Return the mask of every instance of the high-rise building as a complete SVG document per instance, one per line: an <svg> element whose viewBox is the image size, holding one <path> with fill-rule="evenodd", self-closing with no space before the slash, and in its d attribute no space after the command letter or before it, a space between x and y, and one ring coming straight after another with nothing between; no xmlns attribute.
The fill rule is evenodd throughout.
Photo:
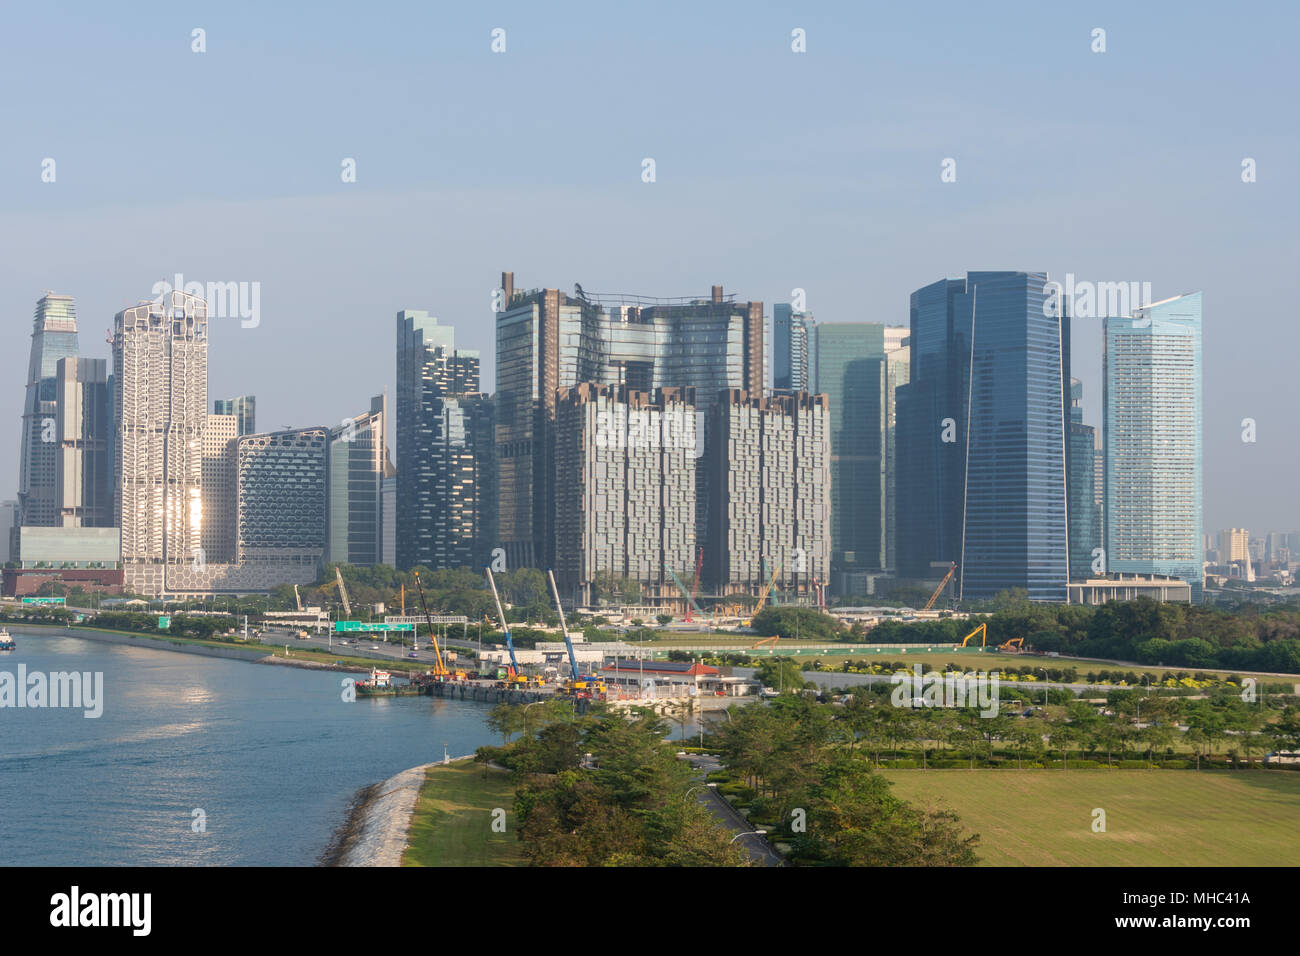
<svg viewBox="0 0 1300 956"><path fill-rule="evenodd" d="M692 575L697 553L696 498L697 424L693 390L667 388L648 393L617 386L585 384L562 390L557 406L556 435L556 585L589 606L596 600L601 586L625 577L640 583L648 600L680 597L670 575L686 578Z"/></svg>
<svg viewBox="0 0 1300 956"><path fill-rule="evenodd" d="M886 528L885 537L885 568L890 571L897 571L897 399L899 387L908 384L910 373L910 349L907 343L908 329L904 327L886 327L884 331L884 344L887 367L885 441L886 504L885 511Z"/></svg>
<svg viewBox="0 0 1300 956"><path fill-rule="evenodd" d="M1083 386L1080 380L1072 378L1070 382L1069 459L1069 495L1068 499L1070 560L1070 580L1081 581L1100 575L1093 572L1094 551L1103 547L1101 536L1101 516L1102 504L1098 497L1097 465L1096 452L1098 438L1095 427L1083 424Z"/></svg>
<svg viewBox="0 0 1300 956"><path fill-rule="evenodd" d="M1200 603L1202 592L1202 480L1201 293L1193 293L1164 300L1134 311L1133 317L1105 319L1103 418L1105 458L1105 500L1104 513L1106 565L1109 572L1170 575L1190 583L1193 603Z"/></svg>
<svg viewBox="0 0 1300 956"><path fill-rule="evenodd" d="M836 577L834 588L840 594L859 593L859 588L845 582L843 576L885 568L887 548L887 505L886 458L890 399L888 362L885 352L885 326L875 323L831 323L818 326L810 373L828 399L831 443L831 534L832 570Z"/></svg>
<svg viewBox="0 0 1300 956"><path fill-rule="evenodd" d="M767 399L737 389L725 392L714 406L708 426L704 458L715 479L710 486L711 502L704 548L704 581L718 593L758 594L774 575L782 600L815 601L828 581L830 571L831 467L831 427L827 396L804 393L776 394Z"/></svg>
<svg viewBox="0 0 1300 956"><path fill-rule="evenodd" d="M130 591L159 597L168 586L168 576L176 566L190 566L202 553L202 439L207 417L207 377L208 327L206 303L199 297L175 290L159 301L145 302L116 314L113 339L114 379L116 504L125 585Z"/></svg>
<svg viewBox="0 0 1300 956"><path fill-rule="evenodd" d="M295 565L319 565L327 547L328 509L328 452L329 428L312 427L237 437L236 441L237 523L236 550L237 562Z"/></svg>
<svg viewBox="0 0 1300 956"><path fill-rule="evenodd" d="M554 428L558 390L589 382L646 392L665 387L695 388L699 411L706 417L724 389L739 387L760 395L764 382L762 302L737 302L716 285L708 298L665 299L623 295L601 296L587 294L578 286L573 297L553 289L515 290L513 273L502 273L502 309L496 318L496 440L500 494L500 537L510 566L548 567L555 564ZM708 473L700 465L697 525L706 522Z"/></svg>
<svg viewBox="0 0 1300 956"><path fill-rule="evenodd" d="M220 415L230 415L235 417L239 436L256 433L256 396L249 395L236 397L232 399L218 399L214 401L214 413Z"/></svg>
<svg viewBox="0 0 1300 956"><path fill-rule="evenodd" d="M327 561L371 567L382 562L384 546L383 483L386 467L390 467L386 444L386 395L372 397L369 412L347 420L329 432L329 532Z"/></svg>
<svg viewBox="0 0 1300 956"><path fill-rule="evenodd" d="M817 392L814 376L813 358L815 354L817 325L811 312L795 312L791 303L776 303L774 307L773 325L774 337L773 366L773 384L775 389Z"/></svg>
<svg viewBox="0 0 1300 956"><path fill-rule="evenodd" d="M22 526L54 526L58 524L59 510L56 500L57 475L56 434L57 385L56 376L58 362L65 358L75 359L78 353L78 339L75 307L73 297L48 292L38 301L35 309L23 415L17 502L18 512L12 544L14 552L18 549L18 528Z"/></svg>
<svg viewBox="0 0 1300 956"><path fill-rule="evenodd" d="M479 389L479 352L455 349L453 327L441 325L425 311L405 310L397 314L396 469L396 562L404 570L420 565L432 568L477 567L496 544L494 490L493 404Z"/></svg>
<svg viewBox="0 0 1300 956"><path fill-rule="evenodd" d="M1068 558L1066 436L1069 365L1069 316L1050 306L1045 272L971 272L963 279L942 280L912 293L910 382L898 391L898 545L900 573L909 578L939 578L952 563L958 566L958 594L967 599L984 600L1006 589L1024 589L1032 600L1067 600Z"/></svg>
<svg viewBox="0 0 1300 956"><path fill-rule="evenodd" d="M64 357L56 365L56 396L54 413L56 422L56 524L63 527L112 527L114 514L112 453L114 444L110 378L106 360Z"/></svg>
<svg viewBox="0 0 1300 956"><path fill-rule="evenodd" d="M1220 561L1225 564L1236 562L1243 562L1249 559L1249 532L1245 529L1234 529L1219 531L1219 549Z"/></svg>
<svg viewBox="0 0 1300 956"><path fill-rule="evenodd" d="M234 562L237 513L236 466L236 440L239 436L240 421L236 415L219 413L207 415L203 435L202 490L203 509L202 542L204 563L229 563Z"/></svg>

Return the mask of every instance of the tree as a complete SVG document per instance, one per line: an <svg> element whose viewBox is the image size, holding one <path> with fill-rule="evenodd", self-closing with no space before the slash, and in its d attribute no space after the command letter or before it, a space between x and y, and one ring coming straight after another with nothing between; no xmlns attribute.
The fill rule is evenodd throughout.
<svg viewBox="0 0 1300 956"><path fill-rule="evenodd" d="M764 686L784 692L792 692L802 689L806 684L799 666L789 657L767 657L759 661L755 676Z"/></svg>

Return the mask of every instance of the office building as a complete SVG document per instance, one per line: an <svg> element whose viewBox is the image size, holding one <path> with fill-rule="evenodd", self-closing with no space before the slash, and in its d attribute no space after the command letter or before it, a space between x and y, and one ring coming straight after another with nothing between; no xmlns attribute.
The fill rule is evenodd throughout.
<svg viewBox="0 0 1300 956"><path fill-rule="evenodd" d="M1099 499L1096 469L1098 437L1096 429L1083 423L1083 386L1079 379L1070 380L1070 416L1068 438L1069 487L1070 581L1077 581L1104 576L1105 569L1099 562L1100 554L1095 551L1103 547L1101 537L1101 519L1102 503Z"/></svg>
<svg viewBox="0 0 1300 956"><path fill-rule="evenodd" d="M817 392L813 357L816 353L817 325L811 312L795 311L790 303L776 303L774 307L773 325L774 339L773 364L773 385L776 390L806 391Z"/></svg>
<svg viewBox="0 0 1300 956"><path fill-rule="evenodd" d="M958 596L979 601L1011 588L1025 589L1032 600L1066 601L1068 570L1066 439L1069 363L1069 311L1047 307L1046 273L972 271L963 279L945 279L912 293L910 309L910 382L898 389L898 557L900 576L936 580L956 563Z"/></svg>
<svg viewBox="0 0 1300 956"><path fill-rule="evenodd" d="M232 563L235 559L236 513L236 440L239 436L240 420L235 414L209 414L206 419L203 435L202 490L203 511L202 536L203 563Z"/></svg>
<svg viewBox="0 0 1300 956"><path fill-rule="evenodd" d="M455 349L454 330L423 311L405 310L397 314L396 469L396 563L403 570L422 565L431 568L480 567L496 545L494 413L492 400L479 391L479 352Z"/></svg>
<svg viewBox="0 0 1300 956"><path fill-rule="evenodd" d="M899 387L908 384L910 373L910 349L907 338L909 331L906 327L887 327L883 330L887 377L885 394L886 400L885 442L886 503L885 512L885 568L892 572L897 570L897 396ZM854 589L845 593L867 593L862 590Z"/></svg>
<svg viewBox="0 0 1300 956"><path fill-rule="evenodd" d="M501 543L510 566L546 567L555 564L554 428L558 390L589 382L646 392L669 387L695 388L698 411L706 417L724 389L742 388L760 395L764 384L762 302L737 302L716 285L708 298L653 298L629 295L597 296L576 287L573 297L554 289L515 290L513 273L502 274L502 308L496 319L496 439ZM697 465L697 525L707 521L709 473Z"/></svg>
<svg viewBox="0 0 1300 956"><path fill-rule="evenodd" d="M237 503L236 562L320 566L327 544L328 428L314 427L243 436L236 439L236 485Z"/></svg>
<svg viewBox="0 0 1300 956"><path fill-rule="evenodd" d="M112 453L114 444L110 380L106 360L65 357L56 363L55 438L56 453L55 486L56 525L63 527L112 527L114 515Z"/></svg>
<svg viewBox="0 0 1300 956"><path fill-rule="evenodd" d="M1105 319L1103 417L1105 460L1105 490L1104 521L1108 572L1168 575L1191 583L1193 603L1200 603L1203 583L1202 540L1202 480L1201 293L1194 293L1166 299L1135 311L1132 317Z"/></svg>
<svg viewBox="0 0 1300 956"><path fill-rule="evenodd" d="M248 395L227 399L218 399L214 401L214 413L220 415L230 415L235 417L237 425L237 435L241 436L256 433L256 401L255 396Z"/></svg>
<svg viewBox="0 0 1300 956"><path fill-rule="evenodd" d="M36 303L21 429L20 464L17 499L18 511L10 546L16 552L19 546L17 527L24 526L53 526L58 525L56 432L57 386L56 375L58 362L65 358L77 359L78 339L75 307L73 297L48 292Z"/></svg>
<svg viewBox="0 0 1300 956"><path fill-rule="evenodd" d="M327 561L370 567L382 562L384 546L383 483L386 467L390 467L385 439L387 424L386 395L372 397L369 412L346 420L329 432L329 531Z"/></svg>

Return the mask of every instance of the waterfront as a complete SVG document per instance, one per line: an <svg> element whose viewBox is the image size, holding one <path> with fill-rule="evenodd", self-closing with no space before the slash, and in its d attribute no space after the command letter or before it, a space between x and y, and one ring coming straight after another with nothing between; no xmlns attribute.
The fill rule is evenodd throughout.
<svg viewBox="0 0 1300 956"><path fill-rule="evenodd" d="M314 865L324 852L358 790L413 766L441 759L445 748L454 756L498 740L485 725L489 704L425 697L342 700L341 674L259 666L243 662L14 630L18 649L0 654L0 670L14 672L24 663L28 672L103 672L103 716L89 719L75 709L0 709L0 863L7 865Z"/></svg>

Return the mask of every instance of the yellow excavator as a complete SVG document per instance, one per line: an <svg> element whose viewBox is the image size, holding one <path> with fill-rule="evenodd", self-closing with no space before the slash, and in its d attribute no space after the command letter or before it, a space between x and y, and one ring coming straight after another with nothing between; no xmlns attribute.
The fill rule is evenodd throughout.
<svg viewBox="0 0 1300 956"><path fill-rule="evenodd" d="M1023 651L1025 637L1018 637L1010 639L1002 644L998 645L998 650L1003 651L1013 651L1018 652Z"/></svg>
<svg viewBox="0 0 1300 956"><path fill-rule="evenodd" d="M973 637L977 634L981 634L981 648L985 647L987 643L987 629L985 623L981 623L964 638L960 646L964 648Z"/></svg>
<svg viewBox="0 0 1300 956"><path fill-rule="evenodd" d="M779 636L773 636L759 640L752 644L751 649L757 649L764 646L775 646L779 640Z"/></svg>

